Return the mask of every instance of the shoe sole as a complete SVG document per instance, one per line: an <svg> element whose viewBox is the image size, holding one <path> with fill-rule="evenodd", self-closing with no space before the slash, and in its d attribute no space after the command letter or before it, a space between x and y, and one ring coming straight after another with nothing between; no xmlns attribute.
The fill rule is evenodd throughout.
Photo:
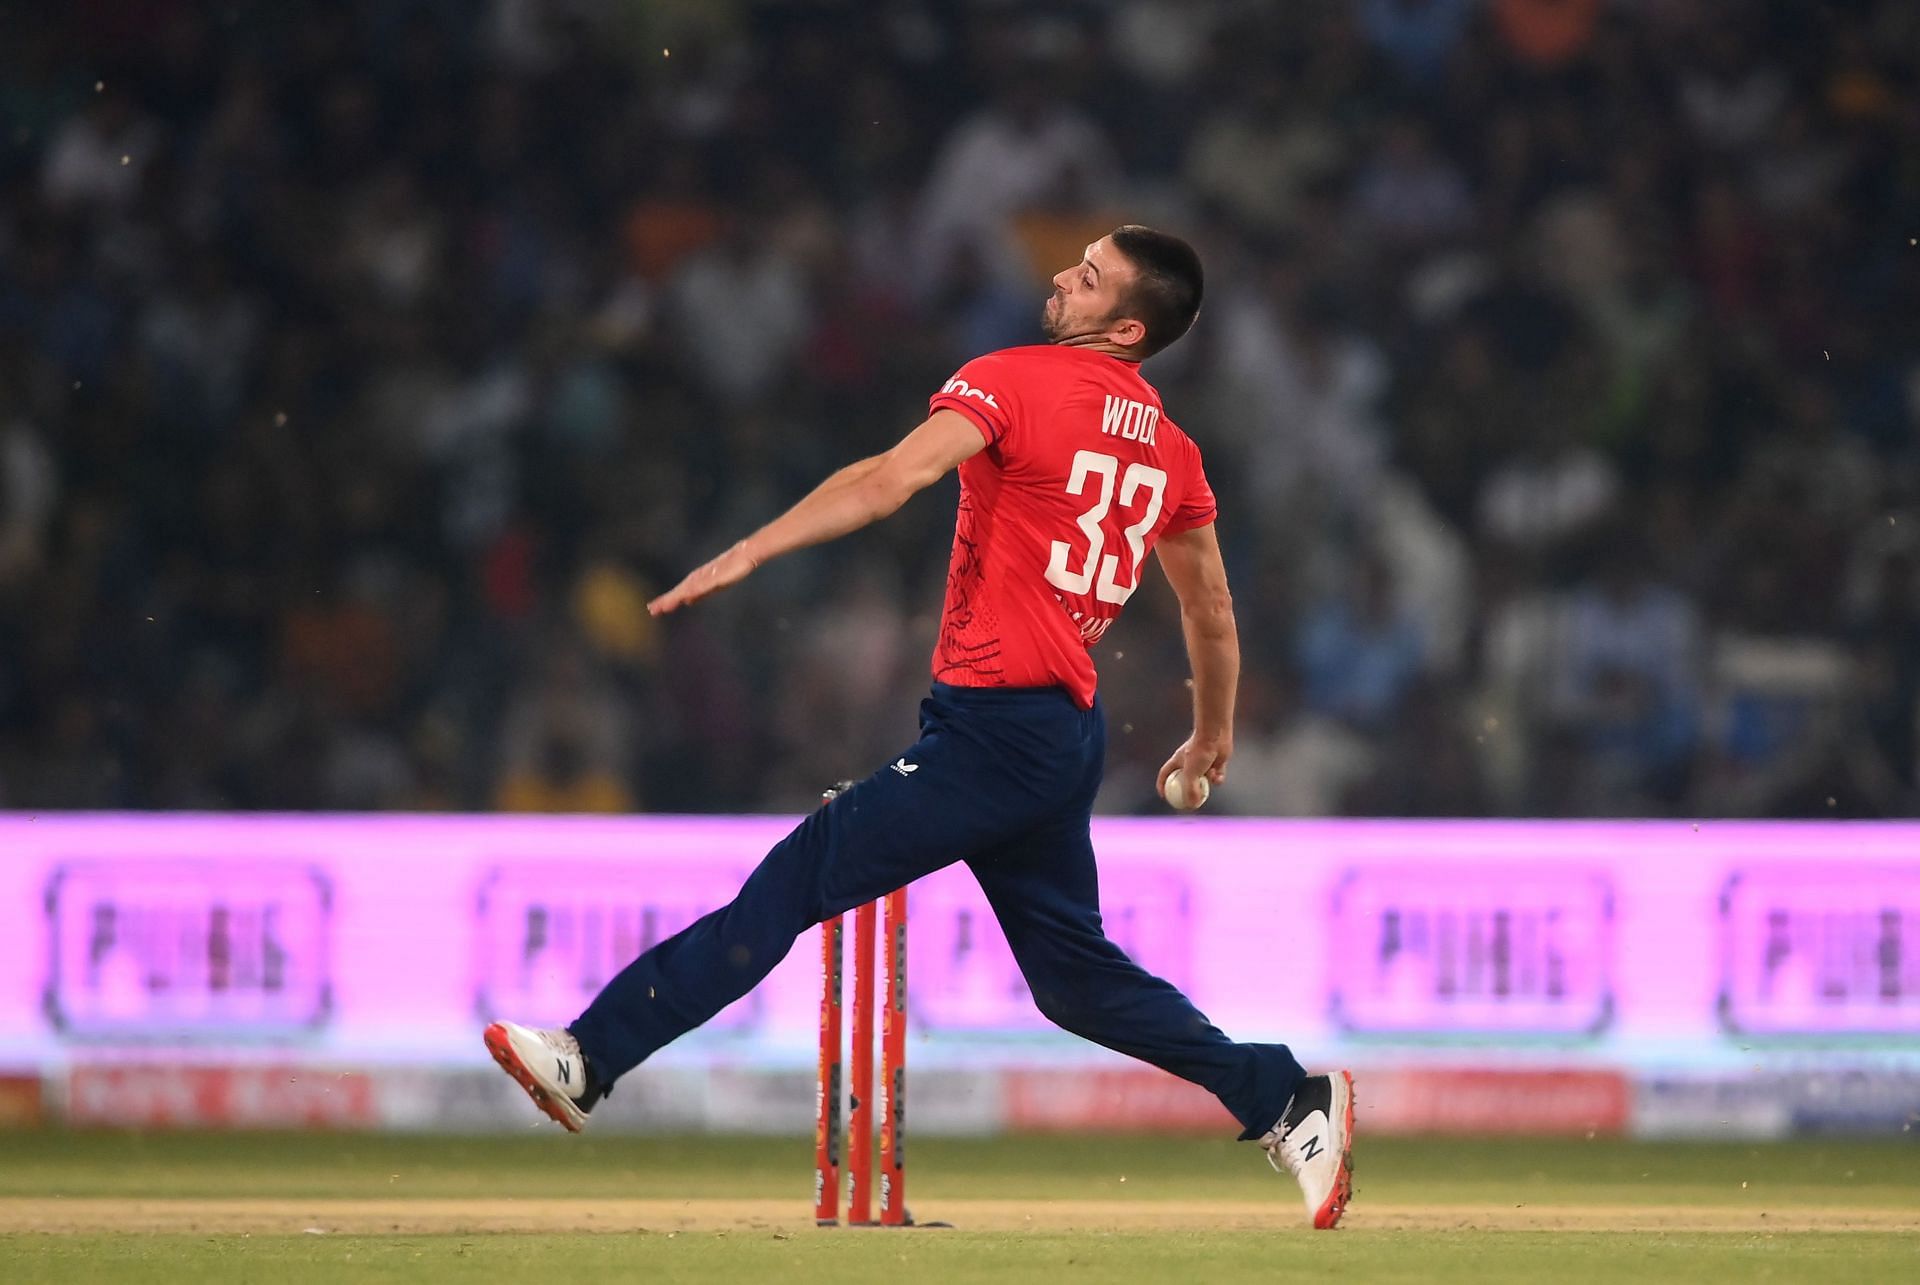
<svg viewBox="0 0 1920 1285"><path fill-rule="evenodd" d="M508 1033L501 1023L488 1025L484 1033L485 1045L497 1064L523 1089L542 1112L572 1133L582 1132L586 1117L578 1108L541 1084L515 1051Z"/></svg>
<svg viewBox="0 0 1920 1285"><path fill-rule="evenodd" d="M1345 1101L1341 1138L1339 1165L1333 1186L1326 1200L1315 1214L1313 1224L1316 1229L1329 1230L1337 1226L1352 1197L1352 1163L1351 1152L1355 1123L1354 1101L1355 1097L1352 1075L1349 1071L1341 1070L1333 1078L1336 1089L1344 1089Z"/></svg>

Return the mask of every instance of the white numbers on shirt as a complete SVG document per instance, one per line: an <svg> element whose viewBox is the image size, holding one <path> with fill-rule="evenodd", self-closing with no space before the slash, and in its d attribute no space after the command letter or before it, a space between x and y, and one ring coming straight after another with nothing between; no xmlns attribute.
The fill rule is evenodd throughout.
<svg viewBox="0 0 1920 1285"><path fill-rule="evenodd" d="M1130 555L1126 586L1115 581L1121 559L1116 555L1108 555L1103 561L1097 596L1100 600L1117 604L1124 603L1138 585L1140 566L1145 556L1145 535L1158 519L1162 511L1167 475L1161 470L1136 462L1128 466L1119 490L1119 504L1123 510L1130 508L1139 491L1144 488L1149 491L1143 515L1123 531Z"/></svg>
<svg viewBox="0 0 1920 1285"><path fill-rule="evenodd" d="M1099 479L1098 496L1090 506L1076 520L1088 543L1079 571L1068 570L1074 551L1068 541L1052 541L1046 581L1065 594L1084 595L1091 589L1099 601L1123 605L1138 586L1140 565L1145 555L1145 536L1162 513L1167 476L1164 471L1139 462L1129 464L1123 477L1116 456L1081 449L1074 457L1066 489L1070 495L1086 495L1089 476ZM1106 534L1102 524L1113 505L1117 478L1119 505L1124 510L1133 509L1142 489L1148 492L1140 519L1123 530L1129 561L1125 583L1120 583L1121 554L1105 554Z"/></svg>

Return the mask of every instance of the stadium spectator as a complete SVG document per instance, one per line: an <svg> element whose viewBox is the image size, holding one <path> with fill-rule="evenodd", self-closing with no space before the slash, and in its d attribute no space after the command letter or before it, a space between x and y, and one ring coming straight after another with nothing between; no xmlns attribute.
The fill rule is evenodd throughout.
<svg viewBox="0 0 1920 1285"><path fill-rule="evenodd" d="M789 809L912 730L868 717L920 674L936 604L879 612L864 585L931 582L947 555L943 499L911 505L839 583L803 557L668 631L635 616L651 585L787 503L807 480L897 437L962 355L1031 339L1052 261L1125 217L1189 231L1208 259L1210 296L1195 333L1149 373L1208 454L1248 650L1248 743L1218 806L1255 811L1912 815L1920 707L1911 540L1920 463L1920 172L1914 168L1920 44L1905 0L1757 11L1729 24L1711 6L1583 0L1335 0L1297 7L1147 0L1117 6L675 5L647 9L510 0L459 7L295 0L266 17L170 5L51 11L0 43L0 804L11 807ZM1152 645L1106 640L1112 805L1134 807L1177 692ZM1165 585L1148 575L1133 614L1164 612Z"/></svg>
<svg viewBox="0 0 1920 1285"><path fill-rule="evenodd" d="M1415 625L1398 609L1386 567L1374 557L1363 554L1341 578L1350 587L1309 607L1302 617L1296 642L1297 663L1304 679L1305 705L1313 712L1333 717L1364 731L1379 733L1391 728L1406 695L1426 664L1426 647Z"/></svg>

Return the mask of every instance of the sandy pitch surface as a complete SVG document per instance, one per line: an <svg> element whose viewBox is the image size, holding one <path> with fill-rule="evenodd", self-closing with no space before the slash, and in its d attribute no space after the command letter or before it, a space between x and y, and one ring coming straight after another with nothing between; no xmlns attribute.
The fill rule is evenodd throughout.
<svg viewBox="0 0 1920 1285"><path fill-rule="evenodd" d="M36 1198L0 1199L0 1234L158 1233L236 1235L432 1235L500 1233L701 1232L783 1236L833 1234L815 1228L802 1203L790 1200L369 1200ZM1746 1207L1640 1207L1613 1205L1467 1206L1355 1203L1342 1225L1350 1231L1717 1232L1920 1231L1920 1211ZM921 1217L951 1221L957 1231L1062 1233L1174 1231L1307 1232L1303 1213L1283 1203L948 1200L918 1211Z"/></svg>

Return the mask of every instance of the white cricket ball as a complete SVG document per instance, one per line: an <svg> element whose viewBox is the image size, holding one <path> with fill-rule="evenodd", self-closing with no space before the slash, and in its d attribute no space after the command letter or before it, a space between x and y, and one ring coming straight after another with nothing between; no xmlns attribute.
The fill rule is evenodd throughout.
<svg viewBox="0 0 1920 1285"><path fill-rule="evenodd" d="M1194 811L1206 803L1210 794L1210 784L1207 778L1203 775L1189 782L1177 767L1170 775L1165 784L1165 797L1170 806L1181 811Z"/></svg>

